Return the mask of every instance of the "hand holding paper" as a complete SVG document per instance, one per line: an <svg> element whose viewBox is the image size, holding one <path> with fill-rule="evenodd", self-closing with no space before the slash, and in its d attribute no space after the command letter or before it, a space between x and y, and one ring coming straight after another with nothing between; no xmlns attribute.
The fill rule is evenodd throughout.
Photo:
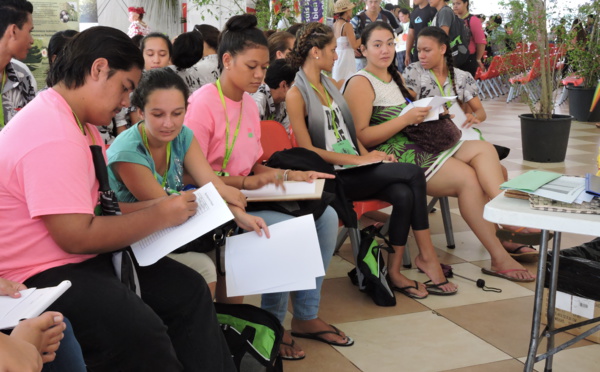
<svg viewBox="0 0 600 372"><path fill-rule="evenodd" d="M405 107L400 114L401 116L407 113L412 109L416 107L431 107L429 113L422 122L436 120L439 118L439 114L443 113L444 109L443 105L447 102L455 100L457 96L446 97L438 96L430 97L424 98L414 102L412 102Z"/></svg>

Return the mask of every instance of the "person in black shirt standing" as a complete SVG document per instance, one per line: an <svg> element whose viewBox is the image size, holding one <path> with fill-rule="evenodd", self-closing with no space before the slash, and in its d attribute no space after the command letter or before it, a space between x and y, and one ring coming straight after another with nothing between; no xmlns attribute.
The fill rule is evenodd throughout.
<svg viewBox="0 0 600 372"><path fill-rule="evenodd" d="M418 61L418 55L416 49L416 42L419 32L424 28L430 25L437 12L437 10L429 5L428 0L414 0L414 10L411 12L409 30L407 38L407 51L405 59L405 64L407 67L410 63Z"/></svg>

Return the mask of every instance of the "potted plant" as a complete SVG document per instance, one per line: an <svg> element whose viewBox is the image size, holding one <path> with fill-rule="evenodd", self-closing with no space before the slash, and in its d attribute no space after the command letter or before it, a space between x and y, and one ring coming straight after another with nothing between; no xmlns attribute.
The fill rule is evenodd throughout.
<svg viewBox="0 0 600 372"><path fill-rule="evenodd" d="M583 83L576 87L572 86L568 86L569 94L569 111L576 121L585 121L600 122L600 105L595 105L595 109L592 111L592 103L595 91L600 79L600 39L600 22L597 17L600 13L600 0L594 0L589 3L581 7L578 14L581 26L577 26L585 29L588 25L586 24L589 14L596 15L591 26L593 32L589 33L584 30L583 36L580 41L575 37L571 37L571 42L576 40L576 43L571 43L571 47L569 51L569 64L573 71L573 74L583 79Z"/></svg>
<svg viewBox="0 0 600 372"><path fill-rule="evenodd" d="M556 91L560 72L556 67L557 59L556 47L550 45L548 36L549 20L555 19L561 9L558 5L559 0L509 0L502 3L508 9L509 19L513 30L518 31L507 36L515 45L522 44L522 52L517 52L516 56L522 63L515 63L514 59L510 62L513 76L517 73L526 78L532 68L536 71L534 81L528 83L528 88L522 91L521 98L530 107L530 113L520 115L521 123L521 134L524 160L538 162L562 162L565 158L572 117L568 115L561 115L555 114Z"/></svg>

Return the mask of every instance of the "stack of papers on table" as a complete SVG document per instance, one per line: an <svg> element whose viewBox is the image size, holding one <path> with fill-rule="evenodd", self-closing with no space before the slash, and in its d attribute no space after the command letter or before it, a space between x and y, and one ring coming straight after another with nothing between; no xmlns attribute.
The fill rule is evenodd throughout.
<svg viewBox="0 0 600 372"><path fill-rule="evenodd" d="M312 215L306 215L268 226L271 236L268 240L265 236L259 237L255 232L251 232L227 238L225 250L225 261L227 292L228 296L240 296L312 289L316 289L316 278L325 275L314 219Z"/></svg>
<svg viewBox="0 0 600 372"><path fill-rule="evenodd" d="M590 202L593 196L585 192L585 177L567 176L552 172L536 170L532 170L513 179L502 184L500 188L504 190L515 190L564 203L577 203Z"/></svg>

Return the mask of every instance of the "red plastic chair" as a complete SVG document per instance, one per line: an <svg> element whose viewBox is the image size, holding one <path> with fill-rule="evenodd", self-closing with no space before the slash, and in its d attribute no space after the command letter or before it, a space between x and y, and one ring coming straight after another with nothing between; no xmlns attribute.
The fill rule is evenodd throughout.
<svg viewBox="0 0 600 372"><path fill-rule="evenodd" d="M263 155L257 160L261 163L265 162L275 152L294 147L283 125L277 121L271 120L263 120L261 123L261 144L263 151Z"/></svg>

